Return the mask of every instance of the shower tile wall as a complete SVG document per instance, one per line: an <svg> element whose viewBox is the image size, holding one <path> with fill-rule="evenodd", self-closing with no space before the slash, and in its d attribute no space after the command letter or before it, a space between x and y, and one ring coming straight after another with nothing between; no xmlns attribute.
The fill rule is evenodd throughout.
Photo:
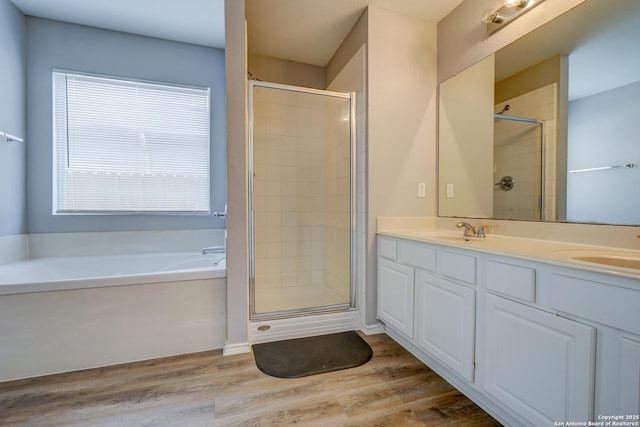
<svg viewBox="0 0 640 427"><path fill-rule="evenodd" d="M348 162L349 151L339 144L345 139L338 134L348 128L348 121L342 121L349 111L336 111L335 102L349 103L343 99L257 87L254 93L254 150L255 278L256 291L273 288L327 285L342 295L341 288L346 287L346 303L349 296L349 173ZM337 283L347 276L346 286Z"/></svg>
<svg viewBox="0 0 640 427"><path fill-rule="evenodd" d="M529 125L514 122L496 121L494 153L494 182L498 182L503 175L512 175L516 183L513 190L506 192L495 186L494 197L494 216L498 218L527 219L540 219L540 212L538 207L539 185L539 167L540 163L538 126ZM509 104L510 108L505 115L533 118L543 122L545 153L544 219L551 220L556 218L556 168L557 150L556 146L557 84L554 83L502 102L495 106L495 112L501 111L505 104ZM511 130L501 136L498 126L509 127ZM522 128L531 128L523 139ZM516 135L520 142L514 145Z"/></svg>

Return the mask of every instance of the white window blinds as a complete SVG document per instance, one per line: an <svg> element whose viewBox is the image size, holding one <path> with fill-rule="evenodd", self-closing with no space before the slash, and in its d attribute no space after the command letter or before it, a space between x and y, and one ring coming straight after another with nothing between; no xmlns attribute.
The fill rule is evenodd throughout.
<svg viewBox="0 0 640 427"><path fill-rule="evenodd" d="M210 137L209 88L185 87L53 71L54 156L54 213L209 213L209 169Z"/></svg>

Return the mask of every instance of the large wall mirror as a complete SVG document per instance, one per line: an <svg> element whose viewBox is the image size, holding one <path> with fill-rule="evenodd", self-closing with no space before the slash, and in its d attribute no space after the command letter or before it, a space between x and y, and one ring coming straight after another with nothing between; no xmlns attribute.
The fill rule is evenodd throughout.
<svg viewBox="0 0 640 427"><path fill-rule="evenodd" d="M639 225L640 221L640 0L589 0L442 83L439 92L439 216L546 221L558 221Z"/></svg>

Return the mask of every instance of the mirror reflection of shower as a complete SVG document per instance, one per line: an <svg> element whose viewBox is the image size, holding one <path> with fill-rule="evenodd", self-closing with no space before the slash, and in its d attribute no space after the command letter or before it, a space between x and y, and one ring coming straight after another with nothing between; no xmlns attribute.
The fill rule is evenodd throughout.
<svg viewBox="0 0 640 427"><path fill-rule="evenodd" d="M512 177L513 185L511 190L504 192L500 186L494 186L494 217L502 219L537 220L551 221L556 220L562 207L557 204L564 189L558 177L558 169L561 164L562 155L558 149L558 85L555 81L539 87L521 76L514 76L496 83L494 113L494 183L498 183L506 176Z"/></svg>
<svg viewBox="0 0 640 427"><path fill-rule="evenodd" d="M522 220L542 220L544 215L544 189L542 179L544 175L544 148L543 139L544 131L542 122L533 118L503 114L511 109L511 105L506 103L501 110L494 115L494 218L510 218Z"/></svg>
<svg viewBox="0 0 640 427"><path fill-rule="evenodd" d="M251 227L250 231L251 249L250 285L251 313L253 319L291 316L309 312L321 312L349 309L353 305L352 262L354 175L352 168L353 121L353 100L350 94L311 89L258 81L254 75L249 84L250 132L250 149Z"/></svg>

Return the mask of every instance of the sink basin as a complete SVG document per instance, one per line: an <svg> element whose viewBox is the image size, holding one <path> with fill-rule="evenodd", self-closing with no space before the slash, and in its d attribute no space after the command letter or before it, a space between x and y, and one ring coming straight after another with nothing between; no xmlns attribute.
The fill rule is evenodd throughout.
<svg viewBox="0 0 640 427"><path fill-rule="evenodd" d="M606 265L617 267L627 268L640 270L640 259L636 258L619 257L607 256L578 256L573 258L573 259L581 261Z"/></svg>

